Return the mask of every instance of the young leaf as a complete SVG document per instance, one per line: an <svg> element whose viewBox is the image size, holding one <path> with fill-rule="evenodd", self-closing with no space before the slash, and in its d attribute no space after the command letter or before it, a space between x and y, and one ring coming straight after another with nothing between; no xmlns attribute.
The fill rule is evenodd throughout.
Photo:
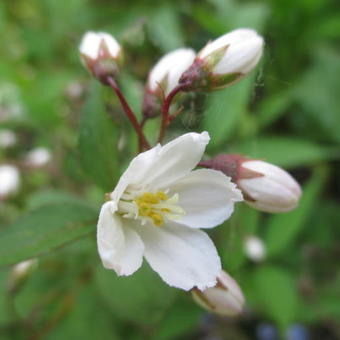
<svg viewBox="0 0 340 340"><path fill-rule="evenodd" d="M97 211L89 206L82 204L68 201L64 203L43 206L22 217L0 233L0 266L14 264L23 260L41 255L86 235L95 230L95 225L97 217Z"/></svg>

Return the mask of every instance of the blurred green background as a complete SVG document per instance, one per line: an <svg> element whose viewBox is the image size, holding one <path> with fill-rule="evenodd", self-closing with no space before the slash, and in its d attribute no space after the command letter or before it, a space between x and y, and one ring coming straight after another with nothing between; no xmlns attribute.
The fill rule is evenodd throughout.
<svg viewBox="0 0 340 340"><path fill-rule="evenodd" d="M196 1L22 0L5 0L0 2L0 128L15 131L18 141L13 147L0 149L0 163L12 163L20 167L22 183L17 195L0 202L0 339L261 339L340 339L340 211L339 207L340 109L340 2L335 0L295 0L244 1L218 0ZM79 61L78 46L83 33L88 30L106 31L114 35L125 48L126 64L118 80L133 109L139 111L144 83L149 69L166 52L181 46L191 46L198 51L209 40L237 27L252 27L264 35L266 43L264 57L256 72L236 85L208 95L188 94L184 99L185 111L168 132L168 139L190 130L208 130L213 138L206 153L211 156L221 152L240 152L272 162L289 170L302 185L304 192L299 208L290 213L275 215L260 213L240 203L230 221L210 232L217 245L225 268L237 280L244 291L247 301L245 312L238 319L214 317L195 305L189 294L169 287L146 265L132 277L118 279L114 273L103 269L96 250L95 224L104 193L112 190L117 179L135 153L136 139L113 94L92 80ZM10 289L11 265L37 255L40 260L28 277ZM52 150L52 160L45 167L32 169L23 162L28 151L42 146ZM265 243L266 257L257 263L246 256L244 242L249 235L257 235ZM146 127L149 139L154 140L158 122L155 118Z"/></svg>

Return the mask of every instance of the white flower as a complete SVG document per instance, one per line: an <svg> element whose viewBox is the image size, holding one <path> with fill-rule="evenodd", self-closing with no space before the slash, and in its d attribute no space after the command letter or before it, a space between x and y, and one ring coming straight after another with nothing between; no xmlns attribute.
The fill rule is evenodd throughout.
<svg viewBox="0 0 340 340"><path fill-rule="evenodd" d="M34 167L41 167L47 164L51 159L51 153L47 148L43 147L37 147L29 152L26 156L26 161L29 166Z"/></svg>
<svg viewBox="0 0 340 340"><path fill-rule="evenodd" d="M291 175L277 166L260 160L248 160L242 162L242 168L254 172L254 178L240 178L237 184L245 195L246 202L253 207L262 211L274 213L290 211L296 207L299 201L301 194L301 190L299 185Z"/></svg>
<svg viewBox="0 0 340 340"><path fill-rule="evenodd" d="M193 289L192 294L194 299L199 305L208 310L212 312L220 315L229 316L233 316L237 315L241 313L245 302L244 296L238 284L229 274L222 270L217 280L217 284L215 287L209 288L203 291L199 291L198 289Z"/></svg>
<svg viewBox="0 0 340 340"><path fill-rule="evenodd" d="M259 237L255 236L248 236L245 240L244 247L246 255L252 260L256 262L259 262L264 260L266 256L266 248L263 242Z"/></svg>
<svg viewBox="0 0 340 340"><path fill-rule="evenodd" d="M193 62L196 56L195 51L189 48L181 48L167 54L160 59L150 72L148 80L148 87L151 92L157 92L161 87L161 91L164 91L165 96L169 94L178 84L179 79L183 73Z"/></svg>
<svg viewBox="0 0 340 340"><path fill-rule="evenodd" d="M13 146L16 144L17 140L17 138L14 132L10 130L6 129L2 129L1 131L0 129L0 147L4 148L8 148Z"/></svg>
<svg viewBox="0 0 340 340"><path fill-rule="evenodd" d="M12 292L18 290L22 285L29 277L32 273L36 267L39 261L35 258L32 259L26 260L18 263L12 267L12 270L11 270L7 280L7 289Z"/></svg>
<svg viewBox="0 0 340 340"><path fill-rule="evenodd" d="M18 169L14 166L6 164L2 164L4 165L0 165L0 199L3 199L10 195L14 193L18 190L20 183L20 174Z"/></svg>
<svg viewBox="0 0 340 340"><path fill-rule="evenodd" d="M224 35L209 43L199 52L198 57L200 59L204 59L210 56L214 56L214 53L218 53L221 49L225 48L217 63L216 63L211 71L215 74L221 74L238 73L247 74L256 66L261 57L263 48L263 38L257 34L257 32L251 29L238 29Z"/></svg>
<svg viewBox="0 0 340 340"><path fill-rule="evenodd" d="M200 160L210 139L207 132L200 133L188 133L163 146L158 145L134 158L110 195L111 200L103 205L99 217L97 233L98 248L103 264L106 268L115 270L118 275L131 275L141 266L143 255L151 266L169 285L187 290L196 287L203 289L214 286L221 269L220 259L212 242L207 235L197 228L211 228L220 224L232 214L235 202L243 200L241 193L227 176L218 171L207 169L193 170Z"/></svg>
<svg viewBox="0 0 340 340"><path fill-rule="evenodd" d="M121 47L114 37L107 33L103 32L93 32L91 31L86 33L83 37L79 48L81 55L93 59L97 59L101 57L101 53L103 53L102 49L105 47L111 58L116 59L119 55L121 51Z"/></svg>

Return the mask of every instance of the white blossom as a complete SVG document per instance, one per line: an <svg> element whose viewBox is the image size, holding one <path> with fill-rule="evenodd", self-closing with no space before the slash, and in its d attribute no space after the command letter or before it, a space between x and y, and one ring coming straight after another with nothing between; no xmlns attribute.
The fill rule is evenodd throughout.
<svg viewBox="0 0 340 340"><path fill-rule="evenodd" d="M10 195L16 193L19 188L20 184L20 175L19 170L15 166L7 164L3 164L1 165L0 166L0 199L2 199L6 198Z"/></svg>
<svg viewBox="0 0 340 340"><path fill-rule="evenodd" d="M207 132L202 133L188 133L163 146L158 145L134 158L120 179L115 189L110 195L110 200L103 205L99 217L97 233L98 250L104 266L115 271L119 275L130 275L141 267L143 255L150 265L169 285L186 290L196 287L201 290L214 286L221 269L220 260L214 245L208 236L197 228L211 228L220 224L232 214L235 202L242 200L242 194L223 172L207 169L193 170L199 162L210 139Z"/></svg>
<svg viewBox="0 0 340 340"><path fill-rule="evenodd" d="M229 316L235 316L241 313L245 302L244 296L238 284L229 274L222 270L220 274L217 279L217 285L214 287L208 288L204 291L200 291L196 289L192 290L192 294L194 299L199 305L208 310L212 312L220 315Z"/></svg>
<svg viewBox="0 0 340 340"><path fill-rule="evenodd" d="M156 92L160 88L164 92L165 96L169 94L178 84L179 79L183 73L193 62L196 56L195 51L189 48L181 48L167 54L160 59L150 72L148 80L148 86L151 92Z"/></svg>
<svg viewBox="0 0 340 340"><path fill-rule="evenodd" d="M301 190L299 185L291 175L284 170L272 164L258 160L249 160L242 162L242 168L252 171L259 175L252 178L242 178L238 180L238 185L245 195L246 202L253 207L262 211L274 213L290 211L296 207L299 201L301 194Z"/></svg>
<svg viewBox="0 0 340 340"><path fill-rule="evenodd" d="M208 57L212 57L215 58L216 53L217 62L213 67L211 71L213 73L222 75L236 73L247 74L256 66L261 57L264 43L262 38L255 30L244 28L242 29L238 29L228 33L209 43L198 53L198 58L203 60ZM221 55L220 53L223 48L225 49Z"/></svg>
<svg viewBox="0 0 340 340"><path fill-rule="evenodd" d="M259 262L264 260L266 256L266 248L264 242L259 237L252 235L253 236L249 236L245 239L244 248L245 252L249 259L250 259L256 262Z"/></svg>

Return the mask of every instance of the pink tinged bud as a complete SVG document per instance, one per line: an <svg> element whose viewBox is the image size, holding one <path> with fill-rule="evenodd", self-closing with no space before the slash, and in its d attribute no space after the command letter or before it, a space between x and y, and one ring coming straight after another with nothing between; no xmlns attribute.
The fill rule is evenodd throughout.
<svg viewBox="0 0 340 340"><path fill-rule="evenodd" d="M244 249L247 256L251 260L256 262L260 262L264 260L266 256L266 249L265 245L261 239L259 237L255 236L248 236L245 240L244 245Z"/></svg>
<svg viewBox="0 0 340 340"><path fill-rule="evenodd" d="M253 29L237 29L220 37L206 45L198 54L193 65L181 78L180 82L187 84L187 90L214 90L226 87L236 82L241 79L254 69L261 57L264 43L263 38L257 34Z"/></svg>
<svg viewBox="0 0 340 340"><path fill-rule="evenodd" d="M241 155L233 154L221 154L210 160L204 161L200 163L201 166L221 171L232 178L233 182L236 183L241 190L245 200L249 205L261 211L273 213L286 212L295 208L299 201L301 194L301 190L299 185L291 175L284 170L272 164L258 160L250 160Z"/></svg>
<svg viewBox="0 0 340 340"><path fill-rule="evenodd" d="M179 80L185 70L186 71L192 64L196 55L195 51L189 48L181 48L167 54L161 58L151 70L148 77L143 104L143 111L145 116L154 116L159 112L162 100L178 85Z"/></svg>
<svg viewBox="0 0 340 340"><path fill-rule="evenodd" d="M252 178L240 178L237 184L248 199L246 202L251 206L259 210L272 213L286 212L295 209L298 203L301 195L301 189L299 185L289 173L275 165L263 161L255 160L249 160L242 162L242 168L248 171L252 171L260 175Z"/></svg>
<svg viewBox="0 0 340 340"><path fill-rule="evenodd" d="M18 169L14 166L7 164L2 164L4 165L0 165L0 200L8 198L10 195L14 194L18 191L20 184L20 174Z"/></svg>
<svg viewBox="0 0 340 340"><path fill-rule="evenodd" d="M121 47L114 37L107 33L103 32L87 32L83 37L79 48L81 60L87 69L97 78L102 81L108 76L115 76L118 70L118 66L122 61L123 56Z"/></svg>
<svg viewBox="0 0 340 340"><path fill-rule="evenodd" d="M235 280L228 274L222 270L217 280L216 286L202 291L196 288L192 290L192 295L195 301L202 307L212 312L220 315L229 316L235 316L241 313L245 302L244 296L239 286Z"/></svg>

